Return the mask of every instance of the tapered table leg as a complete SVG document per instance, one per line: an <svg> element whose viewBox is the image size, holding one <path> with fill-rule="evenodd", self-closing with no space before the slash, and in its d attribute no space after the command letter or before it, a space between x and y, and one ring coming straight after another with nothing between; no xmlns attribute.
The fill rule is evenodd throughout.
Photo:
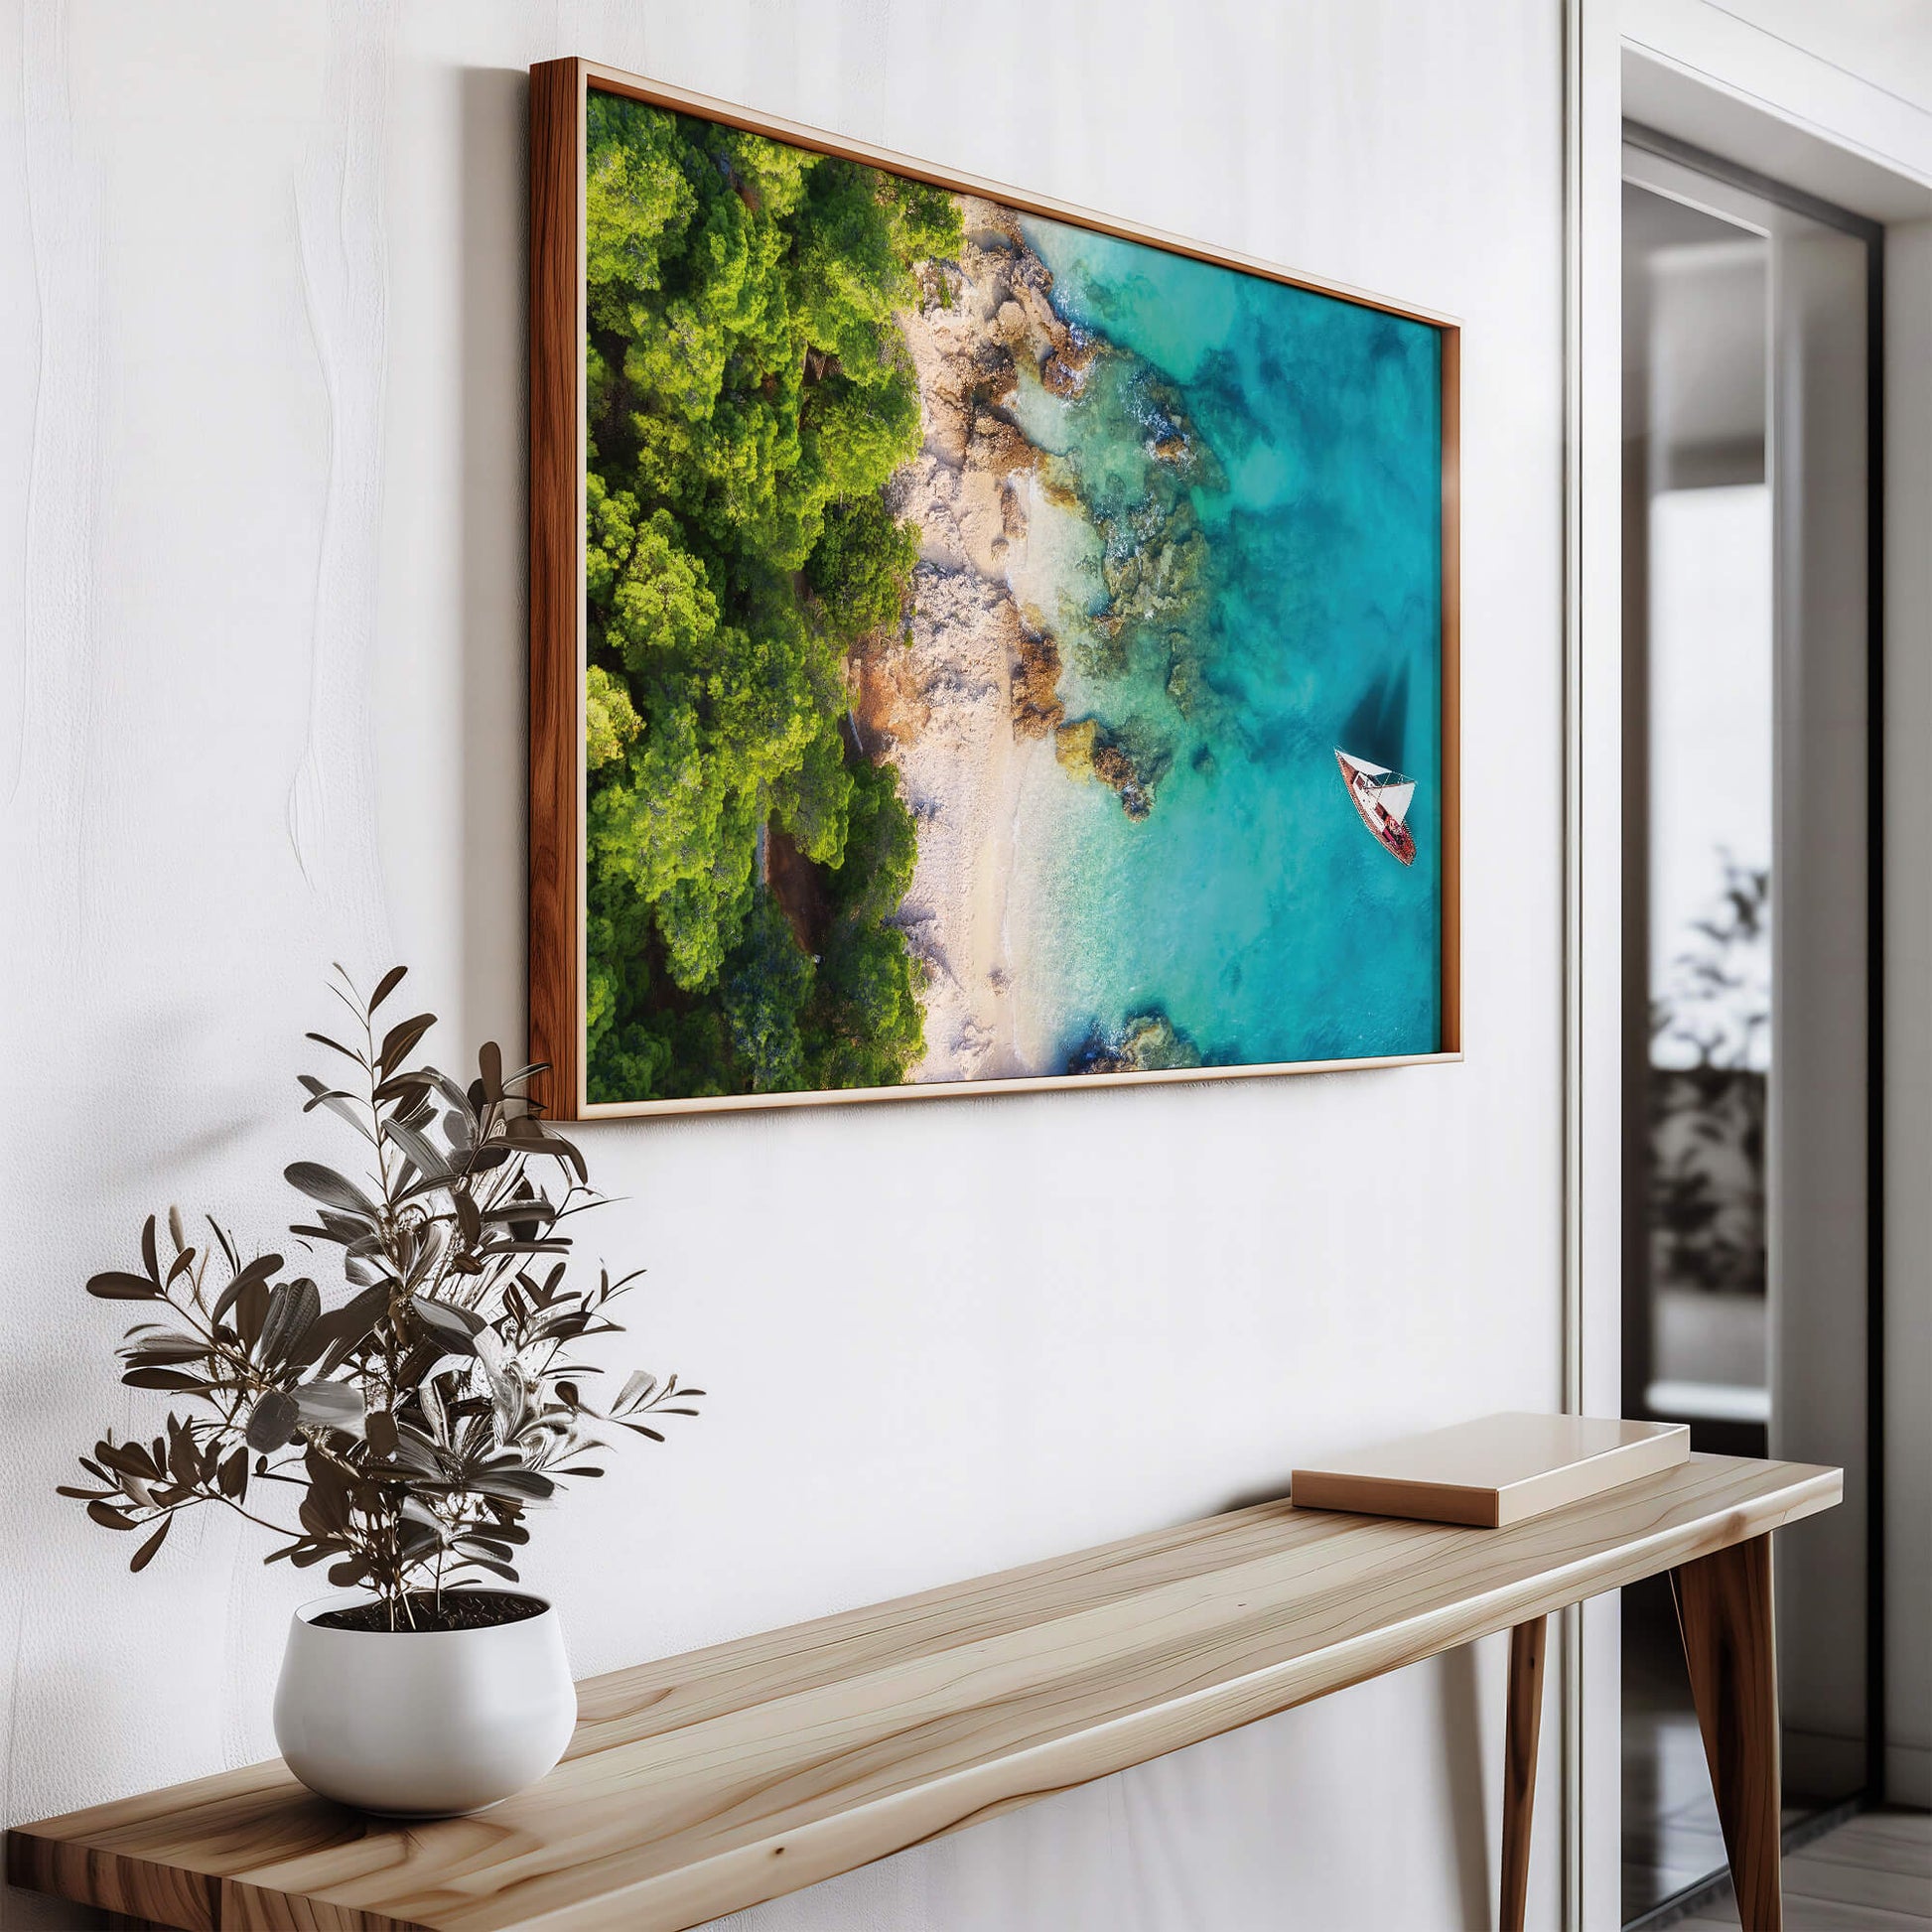
<svg viewBox="0 0 1932 1932"><path fill-rule="evenodd" d="M1524 1932L1548 1619L1540 1616L1512 1628L1509 1656L1501 1875L1501 1932Z"/></svg>
<svg viewBox="0 0 1932 1932"><path fill-rule="evenodd" d="M1696 1560L1670 1573L1690 1678L1743 1932L1782 1932L1780 1743L1774 1637L1770 1537L1768 1533Z"/></svg>

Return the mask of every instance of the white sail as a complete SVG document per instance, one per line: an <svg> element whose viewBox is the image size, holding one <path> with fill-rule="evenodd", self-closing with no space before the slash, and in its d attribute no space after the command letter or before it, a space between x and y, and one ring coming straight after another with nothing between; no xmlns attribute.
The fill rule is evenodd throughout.
<svg viewBox="0 0 1932 1932"><path fill-rule="evenodd" d="M1404 820L1416 787L1414 780L1399 778L1380 787L1374 793L1375 799L1391 817L1399 821Z"/></svg>
<svg viewBox="0 0 1932 1932"><path fill-rule="evenodd" d="M1389 768L1366 760L1345 752L1339 752L1340 756L1359 772L1377 780L1386 778L1390 775Z"/></svg>

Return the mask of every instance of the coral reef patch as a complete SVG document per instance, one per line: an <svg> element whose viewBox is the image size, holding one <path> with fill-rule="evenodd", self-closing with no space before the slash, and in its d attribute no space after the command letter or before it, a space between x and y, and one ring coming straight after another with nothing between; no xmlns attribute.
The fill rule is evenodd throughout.
<svg viewBox="0 0 1932 1932"><path fill-rule="evenodd" d="M1102 1074L1198 1068L1204 1064L1200 1049L1162 1013L1157 1011L1130 1017L1117 1035L1108 1036L1097 1025L1084 1042L1069 1057L1066 1070L1070 1074Z"/></svg>

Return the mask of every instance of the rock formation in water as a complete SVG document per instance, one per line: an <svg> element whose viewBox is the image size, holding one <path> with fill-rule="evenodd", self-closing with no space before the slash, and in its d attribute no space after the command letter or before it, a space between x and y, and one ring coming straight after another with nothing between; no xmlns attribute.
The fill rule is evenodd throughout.
<svg viewBox="0 0 1932 1932"><path fill-rule="evenodd" d="M1155 782L1168 759L1162 757L1158 768L1150 768L1154 760L1141 759L1126 740L1107 731L1096 719L1091 718L1060 725L1053 734L1056 759L1076 778L1092 778L1115 790L1129 818L1143 821L1152 809Z"/></svg>
<svg viewBox="0 0 1932 1932"><path fill-rule="evenodd" d="M1058 688L1064 654L1051 618L1014 607L1006 579L1017 546L1027 537L1029 488L1085 517L1102 542L1103 606L1066 612L1083 670L1103 680L1125 674L1131 642L1171 626L1180 640L1202 591L1207 548L1189 493L1193 483L1218 478L1218 467L1186 416L1180 393L1146 365L1062 317L1052 305L1052 271L1027 246L1017 217L999 205L969 197L962 201L966 236L958 261L924 266L919 309L900 318L919 379L927 440L919 458L895 480L889 499L896 514L921 526L922 558L915 594L928 609L944 574L962 572L981 581L965 602L983 610L990 600L1007 605L995 621L1010 646L1011 727L1018 741L1065 734L1065 705ZM1150 480L1146 496L1104 509L1086 488L1074 458L1041 455L1011 412L1025 370L1062 398L1084 397L1143 432ZM1144 817L1153 800L1146 760L1103 725L1058 744L1069 770L1111 784L1131 816ZM861 725L872 719L894 735L931 712L925 697L907 687L906 667L872 651L858 663ZM1177 710L1187 711L1190 680L1183 675L1173 693ZM1111 369L1103 395L1090 385L1104 357ZM960 605L958 586L937 603Z"/></svg>
<svg viewBox="0 0 1932 1932"><path fill-rule="evenodd" d="M1012 723L1016 739L1040 739L1057 730L1064 720L1065 708L1057 689L1062 666L1060 655L1051 634L1023 631L1011 681Z"/></svg>
<svg viewBox="0 0 1932 1932"><path fill-rule="evenodd" d="M1178 1032L1165 1014L1153 1012L1129 1018L1118 1036L1109 1039L1097 1026L1084 1043L1069 1057L1066 1070L1070 1074L1096 1074L1199 1068L1204 1062L1200 1050L1185 1035Z"/></svg>

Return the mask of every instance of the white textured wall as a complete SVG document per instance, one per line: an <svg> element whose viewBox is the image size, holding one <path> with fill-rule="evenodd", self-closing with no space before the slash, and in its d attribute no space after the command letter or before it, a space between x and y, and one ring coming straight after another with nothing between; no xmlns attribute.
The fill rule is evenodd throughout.
<svg viewBox="0 0 1932 1932"><path fill-rule="evenodd" d="M1184 1518L1277 1484L1298 1455L1493 1407L1554 1405L1559 1396L1559 10L1545 0L1307 0L1293 8L1099 0L802 0L789 4L15 0L0 18L0 749L5 1241L0 1269L0 1802L20 1819L261 1756L284 1617L302 1587L222 1522L183 1530L146 1576L50 1491L97 1429L154 1413L111 1377L112 1311L81 1296L84 1274L122 1259L151 1206L207 1204L264 1238L290 1215L279 1168L325 1136L295 1117L292 1080L332 957L366 973L403 956L455 1041L521 1028L523 68L574 51L1463 316L1466 1065L1381 1074L596 1127L582 1136L608 1189L605 1248L650 1266L642 1353L712 1389L706 1420L593 1486L546 1529L533 1577L564 1600L578 1669L592 1671ZM1492 1908L1502 1687L1494 1644L1402 1674L748 1915L746 1926L1031 1932L1477 1927ZM1405 1170L1371 1184L1354 1152L1396 1122ZM1547 1782L1536 1882L1554 1916L1557 1809ZM12 1896L8 1924L69 1923Z"/></svg>

